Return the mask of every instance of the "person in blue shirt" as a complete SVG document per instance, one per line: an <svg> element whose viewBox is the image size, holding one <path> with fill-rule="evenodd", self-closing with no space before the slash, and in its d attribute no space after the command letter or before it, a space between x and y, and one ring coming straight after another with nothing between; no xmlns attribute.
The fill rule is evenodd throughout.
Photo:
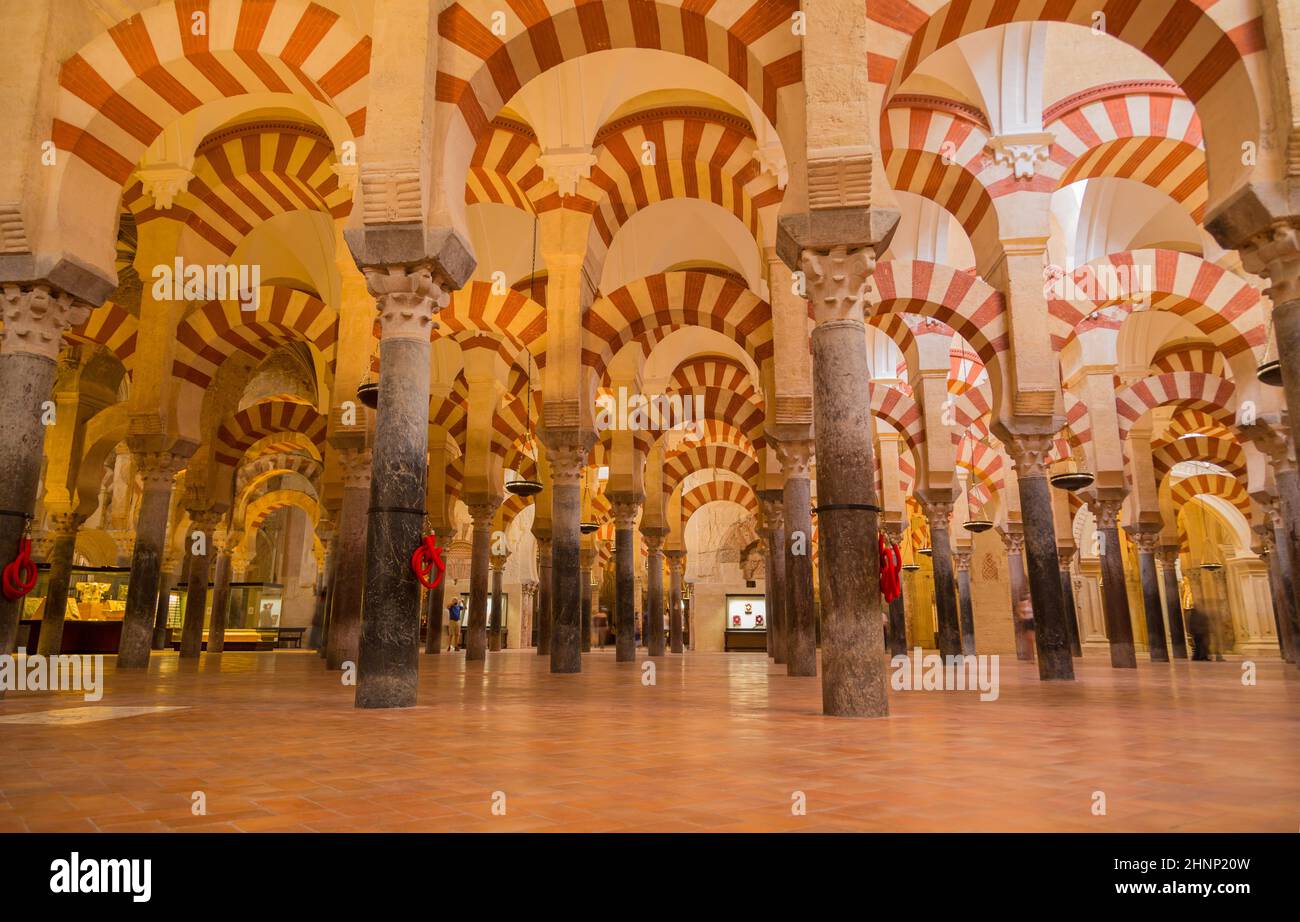
<svg viewBox="0 0 1300 922"><path fill-rule="evenodd" d="M459 647L461 640L461 619L463 608L462 601L458 597L448 606L449 618L449 638L450 642L449 651L453 652Z"/></svg>

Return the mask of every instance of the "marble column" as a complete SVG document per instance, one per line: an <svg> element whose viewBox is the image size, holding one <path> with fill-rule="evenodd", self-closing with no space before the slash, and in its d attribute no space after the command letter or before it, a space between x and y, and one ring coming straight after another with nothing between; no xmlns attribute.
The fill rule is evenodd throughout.
<svg viewBox="0 0 1300 922"><path fill-rule="evenodd" d="M437 655L442 652L441 646L445 621L445 592L447 579L445 575L435 588L426 591L426 624L425 653ZM434 533L440 546L444 549L444 562L446 562L451 539L455 533L449 529L435 529Z"/></svg>
<svg viewBox="0 0 1300 922"><path fill-rule="evenodd" d="M432 316L450 300L442 282L426 267L365 267L367 289L376 300L380 326L380 377L372 456L372 473L366 549L368 564L365 575L355 703L358 708L411 707L417 700L419 651L420 585L410 566L411 553L422 542L426 500Z"/></svg>
<svg viewBox="0 0 1300 922"><path fill-rule="evenodd" d="M503 614L504 600L503 582L505 565L508 558L503 555L492 555L490 560L491 572L491 608L492 628L489 639L489 650L494 652L502 650L506 645L506 627Z"/></svg>
<svg viewBox="0 0 1300 922"><path fill-rule="evenodd" d="M769 644L768 652L776 664L786 664L789 650L788 628L785 617L786 567L786 542L784 516L783 490L764 490L759 493L765 526L767 546L766 561L766 598Z"/></svg>
<svg viewBox="0 0 1300 922"><path fill-rule="evenodd" d="M664 617L663 543L668 529L662 528L643 529L643 536L647 551L647 603L645 611L645 627L643 631L649 656L658 657L665 655Z"/></svg>
<svg viewBox="0 0 1300 922"><path fill-rule="evenodd" d="M594 550L583 549L581 556L581 599L580 646L581 652L590 652L593 616L593 598L597 593L595 562L596 555ZM623 633L620 629L619 634Z"/></svg>
<svg viewBox="0 0 1300 922"><path fill-rule="evenodd" d="M583 589L587 576L581 565L581 537L579 526L581 510L580 479L588 451L574 436L563 438L548 434L544 438L551 467L552 489L552 534L550 668L552 673L567 674L581 672L583 605Z"/></svg>
<svg viewBox="0 0 1300 922"><path fill-rule="evenodd" d="M1173 659L1188 659L1186 636L1176 569L1179 552L1178 546L1165 546L1160 549L1158 560L1161 566L1163 582L1165 590L1165 609L1168 625Z"/></svg>
<svg viewBox="0 0 1300 922"><path fill-rule="evenodd" d="M466 640L466 662L485 661L488 644L486 620L491 554L492 524L501 500L498 496L477 499L468 504L472 522L472 538L468 624Z"/></svg>
<svg viewBox="0 0 1300 922"><path fill-rule="evenodd" d="M888 649L891 656L908 654L908 649L906 634L906 605L902 589L904 583L908 582L905 573L900 573L900 593L889 605L888 624ZM897 546L901 546L902 532L902 524L886 525L886 531L891 541Z"/></svg>
<svg viewBox="0 0 1300 922"><path fill-rule="evenodd" d="M1291 525L1286 516L1289 500L1300 513L1300 496L1296 496L1296 471L1293 467L1284 473L1275 473L1275 482L1281 491L1284 483L1289 495L1269 510L1269 522L1273 529L1274 561L1270 564L1277 569L1278 582L1283 598L1279 605L1275 594L1275 603L1278 607L1279 620L1286 619L1285 627L1291 642L1287 659L1300 667L1300 621L1300 602L1297 598L1295 572L1297 543L1291 534Z"/></svg>
<svg viewBox="0 0 1300 922"><path fill-rule="evenodd" d="M181 639L180 654L181 658L197 658L202 651L203 639L203 629L210 574L211 548L214 538L213 530L216 520L215 514L206 512L190 511L190 528L185 537L183 552L187 554L186 575L187 586Z"/></svg>
<svg viewBox="0 0 1300 922"><path fill-rule="evenodd" d="M538 591L534 617L537 625L537 655L549 656L551 651L552 601L551 589L552 581L552 543L548 533L544 535L534 531L537 540L538 566Z"/></svg>
<svg viewBox="0 0 1300 922"><path fill-rule="evenodd" d="M5 282L0 286L0 310L5 324L0 333L0 473L0 567L15 559L35 508L42 467L46 427L43 423L43 405L52 398L63 331L86 321L91 307L48 285ZM0 655L7 655L15 649L24 599L10 600L0 594Z"/></svg>
<svg viewBox="0 0 1300 922"><path fill-rule="evenodd" d="M615 606L614 619L616 634L616 662L634 662L636 657L635 627L635 539L634 528L643 498L629 495L610 495L615 526Z"/></svg>
<svg viewBox="0 0 1300 922"><path fill-rule="evenodd" d="M209 654L223 654L228 615L232 566L230 554L223 541L218 539L216 559L213 567L211 612L209 622L207 650Z"/></svg>
<svg viewBox="0 0 1300 922"><path fill-rule="evenodd" d="M963 640L955 584L949 525L954 504L948 502L922 500L922 506L930 526L931 555L938 626L937 640L940 654L944 656L957 656L963 652Z"/></svg>
<svg viewBox="0 0 1300 922"><path fill-rule="evenodd" d="M1118 525L1118 518L1122 505L1122 500L1099 500L1088 504L1094 515L1101 542L1101 561L1103 588L1103 608L1110 651L1111 663L1113 668L1136 668L1136 659Z"/></svg>
<svg viewBox="0 0 1300 922"><path fill-rule="evenodd" d="M783 509L786 532L785 560L786 582L782 613L785 628L787 674L791 676L815 676L817 671L816 625L814 607L810 470L814 445L809 440L788 440L778 443L777 450L784 474Z"/></svg>
<svg viewBox="0 0 1300 922"><path fill-rule="evenodd" d="M1016 468L1026 554L1028 591L1032 601L1034 634L1040 680L1074 679L1073 661L1066 622L1066 611L1060 585L1060 565L1057 551L1051 492L1048 482L1045 460L1052 446L1052 435L1019 435L1006 444Z"/></svg>
<svg viewBox="0 0 1300 922"><path fill-rule="evenodd" d="M1078 625L1077 610L1073 585L1073 576L1065 557L1060 557L1064 564L1061 568L1060 573L1062 596L1066 608L1067 628L1069 630L1072 656L1081 657L1082 653L1080 635Z"/></svg>
<svg viewBox="0 0 1300 922"><path fill-rule="evenodd" d="M334 550L337 537L335 523L331 520L322 520L317 527L317 533L323 549L323 558L316 582L316 603L307 640L307 647L323 652L329 585L333 570ZM209 628L209 651L212 652L212 627ZM225 613L223 610L221 628L224 634L225 620ZM214 607L212 622L215 627L216 611Z"/></svg>
<svg viewBox="0 0 1300 922"><path fill-rule="evenodd" d="M1163 613L1161 609L1160 591L1155 557L1159 547L1160 535L1159 531L1133 531L1131 536L1138 549L1140 583L1142 591L1144 612L1150 658L1154 662L1169 662L1170 658L1165 633Z"/></svg>
<svg viewBox="0 0 1300 922"><path fill-rule="evenodd" d="M953 554L953 560L956 570L960 612L960 634L961 654L972 655L976 654L970 576L970 567L972 555L970 551L958 551Z"/></svg>
<svg viewBox="0 0 1300 922"><path fill-rule="evenodd" d="M49 565L45 603L36 653L45 656L57 655L61 652L70 581L77 534L84 517L70 512L58 512L50 517L50 531L53 541L48 560Z"/></svg>
<svg viewBox="0 0 1300 922"><path fill-rule="evenodd" d="M685 560L683 551L679 550L666 551L670 574L669 601L669 652L679 654L683 652L683 608L682 589Z"/></svg>
<svg viewBox="0 0 1300 922"><path fill-rule="evenodd" d="M1031 662L1034 658L1028 646L1027 626L1020 616L1021 604L1027 594L1025 569L1023 563L1024 535L1018 532L1004 532L1002 536L1007 552L1009 582L1010 586L1011 612L1018 660Z"/></svg>
<svg viewBox="0 0 1300 922"><path fill-rule="evenodd" d="M158 600L159 570L165 546L172 491L177 473L185 466L186 459L167 452L148 452L135 455L135 467L141 478L143 488L138 509L137 527L117 660L118 669L147 667L148 663Z"/></svg>
<svg viewBox="0 0 1300 922"><path fill-rule="evenodd" d="M173 563L169 565L164 565L159 577L159 588L151 640L151 650L158 651L168 649L168 629L167 625L170 606L170 595L178 580L177 573L178 566Z"/></svg>
<svg viewBox="0 0 1300 922"><path fill-rule="evenodd" d="M367 513L372 475L371 451L359 448L342 448L338 453L343 488L338 520L338 545L336 553L343 564L337 566L330 605L326 646L326 669L341 670L345 663L357 663L360 636L363 593L367 566Z"/></svg>

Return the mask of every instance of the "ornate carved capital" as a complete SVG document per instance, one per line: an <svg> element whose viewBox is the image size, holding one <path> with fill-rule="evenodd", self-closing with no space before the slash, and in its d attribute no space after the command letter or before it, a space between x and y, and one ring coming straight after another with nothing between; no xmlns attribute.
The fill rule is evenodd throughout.
<svg viewBox="0 0 1300 922"><path fill-rule="evenodd" d="M45 284L20 285L11 283L4 285L0 298L0 308L3 312L4 327L0 332L0 354L34 354L56 362L65 331L86 322L92 306Z"/></svg>
<svg viewBox="0 0 1300 922"><path fill-rule="evenodd" d="M805 479L809 478L811 465L815 456L814 441L801 439L774 442L775 451L782 466L783 475L786 480L793 478Z"/></svg>
<svg viewBox="0 0 1300 922"><path fill-rule="evenodd" d="M968 551L954 551L952 555L956 571L959 572L969 572L972 554Z"/></svg>
<svg viewBox="0 0 1300 922"><path fill-rule="evenodd" d="M429 267L384 266L364 268L368 292L376 298L376 305L380 319L382 339L411 339L428 341L436 326L432 316L448 304L451 296L441 282L435 279Z"/></svg>
<svg viewBox="0 0 1300 922"><path fill-rule="evenodd" d="M1161 531L1126 529L1130 537L1141 553L1154 555L1159 551L1161 538Z"/></svg>
<svg viewBox="0 0 1300 922"><path fill-rule="evenodd" d="M344 489L368 489L371 481L372 465L372 459L371 452L367 449L340 449L338 455Z"/></svg>
<svg viewBox="0 0 1300 922"><path fill-rule="evenodd" d="M179 195L187 190L188 184L194 177L193 171L179 164L158 163L142 166L135 173L142 185L142 192L153 200L155 207L160 210L169 210Z"/></svg>
<svg viewBox="0 0 1300 922"><path fill-rule="evenodd" d="M509 559L509 555L491 554L489 561L491 571L503 571L505 566Z"/></svg>
<svg viewBox="0 0 1300 922"><path fill-rule="evenodd" d="M612 515L616 529L629 529L634 527L644 498L626 495L610 496L612 507Z"/></svg>
<svg viewBox="0 0 1300 922"><path fill-rule="evenodd" d="M1020 532L1002 532L1001 537L1008 554L1019 554L1023 552L1024 544L1024 535Z"/></svg>
<svg viewBox="0 0 1300 922"><path fill-rule="evenodd" d="M1268 279L1271 285L1266 292L1275 305L1300 299L1300 216L1289 216L1273 223L1267 230L1251 236L1238 247L1244 268L1249 272Z"/></svg>
<svg viewBox="0 0 1300 922"><path fill-rule="evenodd" d="M588 452L586 448L570 444L547 446L547 459L550 465L552 482L557 485L578 483L587 460Z"/></svg>
<svg viewBox="0 0 1300 922"><path fill-rule="evenodd" d="M575 195L581 179L590 177L592 168L598 159L590 147L580 146L576 147L550 148L537 157L537 164L542 170L544 181L553 183L562 198Z"/></svg>
<svg viewBox="0 0 1300 922"><path fill-rule="evenodd" d="M1093 514L1099 529L1117 527L1119 517L1123 504L1123 500L1113 499L1098 499L1088 503L1089 509Z"/></svg>
<svg viewBox="0 0 1300 922"><path fill-rule="evenodd" d="M784 527L784 518L783 495L780 491L763 491L760 495L762 517L768 528L773 531L782 531Z"/></svg>
<svg viewBox="0 0 1300 922"><path fill-rule="evenodd" d="M1177 562L1179 555L1179 548L1176 546L1163 546L1158 549L1157 554L1157 559L1160 564L1172 568Z"/></svg>
<svg viewBox="0 0 1300 922"><path fill-rule="evenodd" d="M473 524L473 528L476 533L483 531L490 531L493 519L501 502L501 496L485 497L475 498L467 503Z"/></svg>
<svg viewBox="0 0 1300 922"><path fill-rule="evenodd" d="M669 564L670 571L680 575L684 571L685 561L685 551L681 550L669 550L664 552Z"/></svg>
<svg viewBox="0 0 1300 922"><path fill-rule="evenodd" d="M989 137L988 145L996 162L1001 166L1011 169L1015 180L1030 179L1034 176L1038 164L1047 162L1052 144L1056 138L1049 132L1031 132L1025 133L1007 134Z"/></svg>
<svg viewBox="0 0 1300 922"><path fill-rule="evenodd" d="M865 300L870 288L870 276L874 271L876 260L874 247L866 247L850 250L845 246L836 246L827 253L806 249L801 252L800 266L806 277L808 298L813 305L815 321L819 324L840 321L863 321Z"/></svg>
<svg viewBox="0 0 1300 922"><path fill-rule="evenodd" d="M941 527L945 528L949 526L955 503L948 501L921 501L922 508L932 528Z"/></svg>
<svg viewBox="0 0 1300 922"><path fill-rule="evenodd" d="M662 551L665 535L660 532L663 530L651 530L641 532L645 543L647 554L651 559L657 558L662 556Z"/></svg>
<svg viewBox="0 0 1300 922"><path fill-rule="evenodd" d="M1021 479L1046 476L1047 460L1053 445L1053 435L1015 435L1004 445L1014 464L1017 475Z"/></svg>
<svg viewBox="0 0 1300 922"><path fill-rule="evenodd" d="M141 452L133 453L133 458L137 473L141 478L143 489L149 491L171 490L174 485L177 474L185 468L188 459L163 450L163 452Z"/></svg>
<svg viewBox="0 0 1300 922"><path fill-rule="evenodd" d="M50 513L48 520L47 535L56 540L62 537L75 537L86 517L73 512L63 511Z"/></svg>

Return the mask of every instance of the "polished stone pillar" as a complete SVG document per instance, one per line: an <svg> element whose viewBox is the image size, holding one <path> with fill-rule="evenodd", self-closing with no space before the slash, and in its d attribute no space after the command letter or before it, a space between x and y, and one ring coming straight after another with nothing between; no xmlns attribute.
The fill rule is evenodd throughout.
<svg viewBox="0 0 1300 922"><path fill-rule="evenodd" d="M425 654L440 654L446 613L445 608L445 592L447 581L446 574L435 588L425 591L426 611L426 627ZM443 548L443 561L447 561L450 540L455 533L449 529L436 529L434 533L438 541L439 546Z"/></svg>
<svg viewBox="0 0 1300 922"><path fill-rule="evenodd" d="M1033 610L1035 643L1040 680L1074 679L1073 663L1066 620L1066 611L1060 585L1060 565L1057 551L1051 492L1047 479L1045 460L1053 444L1051 435L1016 436L1007 446L1015 464L1027 561L1027 582Z"/></svg>
<svg viewBox="0 0 1300 922"><path fill-rule="evenodd" d="M167 625L169 614L171 592L178 580L177 573L177 568L174 564L170 566L164 566L159 577L159 588L151 641L151 650L158 651L168 649L168 629Z"/></svg>
<svg viewBox="0 0 1300 922"><path fill-rule="evenodd" d="M552 621L551 598L552 572L552 543L548 533L544 534L536 531L537 547L538 587L534 615L537 631L537 654L549 656L551 647L551 629Z"/></svg>
<svg viewBox="0 0 1300 922"><path fill-rule="evenodd" d="M507 644L506 634L507 628L504 623L503 608L505 603L503 586L504 572L504 567L508 558L503 555L492 555L490 562L491 568L491 608L492 628L489 639L489 650L494 652L502 650Z"/></svg>
<svg viewBox="0 0 1300 922"><path fill-rule="evenodd" d="M1103 607L1112 664L1113 668L1136 668L1136 659L1118 525L1118 518L1122 505L1121 500L1100 500L1088 504L1095 518L1101 542L1101 557L1103 592Z"/></svg>
<svg viewBox="0 0 1300 922"><path fill-rule="evenodd" d="M951 502L922 500L922 506L929 523L935 597L938 625L938 645L940 654L944 656L956 656L963 652L962 632L955 585L949 526L953 507Z"/></svg>
<svg viewBox="0 0 1300 922"><path fill-rule="evenodd" d="M581 671L583 604L583 588L588 576L581 566L581 535L579 529L581 509L581 474L588 451L572 434L567 438L548 433L543 436L551 468L552 488L552 533L550 669L552 673L576 673Z"/></svg>
<svg viewBox="0 0 1300 922"><path fill-rule="evenodd" d="M57 368L57 360L64 330L86 321L90 307L48 285L5 282L0 288L0 310L5 324L0 333L0 473L0 568L14 560L35 508L42 467L46 427L43 423L43 404L52 400ZM0 655L7 655L15 649L24 599L10 600L0 593Z"/></svg>
<svg viewBox="0 0 1300 922"><path fill-rule="evenodd" d="M679 654L683 652L683 607L682 590L685 561L683 551L679 550L666 551L670 574L669 603L669 652Z"/></svg>
<svg viewBox="0 0 1300 922"><path fill-rule="evenodd" d="M645 637L648 655L658 657L665 655L664 606L664 587L663 572L664 568L663 543L668 530L664 528L643 529L643 537L647 551L647 602L645 612L643 635Z"/></svg>
<svg viewBox="0 0 1300 922"><path fill-rule="evenodd" d="M1016 647L1017 659L1023 661L1033 661L1034 657L1028 645L1027 627L1020 616L1021 604L1027 594L1025 569L1023 563L1024 536L1019 532L1004 532L1001 537L1007 550L1008 572L1010 588L1011 612Z"/></svg>
<svg viewBox="0 0 1300 922"><path fill-rule="evenodd" d="M500 497L493 496L476 500L468 505L472 521L472 538L468 624L466 639L466 662L485 661L488 644L486 620L491 552L492 526L496 512L500 504Z"/></svg>
<svg viewBox="0 0 1300 922"><path fill-rule="evenodd" d="M597 574L594 568L595 551L583 549L581 556L582 565L581 574L581 601L580 644L581 652L590 652L593 617L593 598L598 592Z"/></svg>
<svg viewBox="0 0 1300 922"><path fill-rule="evenodd" d="M339 568L337 548L338 542L338 533L336 524L333 538L325 584L325 591L322 626L322 631L317 650L317 656L324 660L328 653L335 594ZM232 559L232 572L234 568Z"/></svg>
<svg viewBox="0 0 1300 922"><path fill-rule="evenodd" d="M766 598L768 629L768 652L776 664L782 665L787 662L789 646L789 633L785 615L786 571L786 542L784 516L783 490L763 490L759 495L762 508L767 547L766 560Z"/></svg>
<svg viewBox="0 0 1300 922"><path fill-rule="evenodd" d="M1300 666L1300 617L1300 602L1297 598L1296 573L1296 552L1300 547L1290 532L1292 525L1287 516L1288 508L1300 513L1300 493L1298 487L1296 470L1292 466L1280 472L1275 466L1275 482L1282 496L1279 503L1269 510L1269 522L1273 528L1274 562L1283 599L1279 605L1275 593L1275 603L1278 609L1279 620L1285 619L1287 635L1290 639L1287 661Z"/></svg>
<svg viewBox="0 0 1300 922"><path fill-rule="evenodd" d="M36 652L44 656L58 655L61 651L72 565L78 530L85 517L69 512L51 514L49 530L53 539L52 547L47 559L49 564L45 602Z"/></svg>
<svg viewBox="0 0 1300 922"><path fill-rule="evenodd" d="M900 592L897 598L889 603L888 622L888 650L891 656L908 654L908 647L906 633L906 605L904 595L904 590L909 581L905 572L899 572ZM886 533L893 544L901 548L902 532L902 524L885 525Z"/></svg>
<svg viewBox="0 0 1300 922"><path fill-rule="evenodd" d="M1159 531L1133 531L1131 536L1138 549L1140 583L1142 591L1144 612L1150 657L1153 662L1169 662L1170 658L1166 640L1155 556L1159 548L1160 536Z"/></svg>
<svg viewBox="0 0 1300 922"><path fill-rule="evenodd" d="M958 551L953 554L953 560L957 573L957 580L960 610L960 624L961 654L972 655L976 654L970 576L970 567L972 555L970 551Z"/></svg>
<svg viewBox="0 0 1300 922"><path fill-rule="evenodd" d="M1078 627L1077 610L1073 585L1073 577L1066 557L1060 557L1063 563L1060 572L1062 595L1066 610L1067 622L1067 627L1069 631L1072 655L1081 658L1082 654L1080 635Z"/></svg>
<svg viewBox="0 0 1300 922"><path fill-rule="evenodd" d="M329 586L333 571L334 551L337 538L335 523L331 520L323 520L318 523L317 532L323 551L320 570L316 583L316 603L307 640L307 647L318 651L318 654L323 655L328 605ZM209 628L209 652L212 646L212 626ZM222 632L225 626L225 613L222 612ZM215 607L212 620L215 624L216 615Z"/></svg>
<svg viewBox="0 0 1300 922"><path fill-rule="evenodd" d="M372 480L367 526L367 555L355 703L358 708L411 707L417 702L420 585L410 566L410 555L423 539L427 475L430 359L433 316L450 298L442 283L426 269L391 266L364 269L368 289L375 298L380 322L380 378L372 456Z"/></svg>
<svg viewBox="0 0 1300 922"><path fill-rule="evenodd" d="M231 558L226 548L219 541L213 571L212 604L208 632L207 652L211 654L223 653L229 606L231 574Z"/></svg>
<svg viewBox="0 0 1300 922"><path fill-rule="evenodd" d="M614 619L616 635L616 662L633 662L636 657L635 627L635 539L634 526L644 497L628 495L611 495L612 513L615 525L615 604Z"/></svg>
<svg viewBox="0 0 1300 922"><path fill-rule="evenodd" d="M158 599L159 571L165 543L173 487L176 476L187 460L167 452L150 452L135 455L135 467L141 479L143 488L138 510L137 527L117 660L117 668L145 668L148 664Z"/></svg>
<svg viewBox="0 0 1300 922"><path fill-rule="evenodd" d="M791 440L778 443L777 452L782 466L784 481L782 505L786 530L785 555L786 582L782 613L785 628L787 674L791 676L815 676L817 671L816 626L814 607L810 468L812 460L813 444L807 440Z"/></svg>
<svg viewBox="0 0 1300 922"><path fill-rule="evenodd" d="M372 475L372 460L370 451L356 448L345 448L338 451L343 488L338 520L338 546L336 552L341 563L337 566L330 605L326 646L326 667L330 670L341 670L347 662L355 665L358 657L363 594L367 562L367 513Z"/></svg>
<svg viewBox="0 0 1300 922"><path fill-rule="evenodd" d="M205 610L207 601L211 559L211 546L214 539L213 529L216 522L215 514L191 510L190 515L190 528L185 537L183 551L187 555L186 574L187 586L181 637L180 654L181 658L197 658L202 651Z"/></svg>
<svg viewBox="0 0 1300 922"><path fill-rule="evenodd" d="M1165 610L1168 624L1172 658L1177 659L1188 659L1186 632L1183 617L1177 574L1175 566L1178 559L1179 550L1178 546L1165 546L1160 549L1158 559L1163 572L1162 577L1165 590Z"/></svg>
<svg viewBox="0 0 1300 922"><path fill-rule="evenodd" d="M879 717L889 714L886 663L881 643L882 601L879 589L879 558L876 552L880 507L875 485L869 385L871 375L866 346L864 310L869 279L875 267L875 248L834 246L828 252L804 248L800 258L815 319L812 342L814 434L816 443L819 549L823 591L820 602L822 635L822 711L831 716ZM948 594L953 589L949 570Z"/></svg>

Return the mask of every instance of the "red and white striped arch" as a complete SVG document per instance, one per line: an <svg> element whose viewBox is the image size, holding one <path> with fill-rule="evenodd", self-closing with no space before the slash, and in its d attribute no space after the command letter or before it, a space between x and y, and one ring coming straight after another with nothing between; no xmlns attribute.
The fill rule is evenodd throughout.
<svg viewBox="0 0 1300 922"><path fill-rule="evenodd" d="M1121 442L1126 440L1133 426L1148 412L1155 407L1171 405L1203 411L1221 425L1228 427L1233 426L1236 403L1235 389L1232 383L1220 378L1195 372L1175 372L1149 377L1133 383L1115 396Z"/></svg>
<svg viewBox="0 0 1300 922"><path fill-rule="evenodd" d="M540 151L535 134L528 125L498 117L481 136L471 159L465 187L466 204L497 203L531 213L535 212L533 199L543 181L543 172L537 161Z"/></svg>
<svg viewBox="0 0 1300 922"><path fill-rule="evenodd" d="M1228 440L1234 440L1235 436L1231 427L1227 424L1220 422L1208 413L1189 407L1181 407L1171 416L1168 426L1160 438L1165 439L1181 438L1190 435L1201 435Z"/></svg>
<svg viewBox="0 0 1300 922"><path fill-rule="evenodd" d="M533 352L535 361L541 368L544 350L539 346L546 333L546 313L543 304L512 288L501 294L494 294L492 282L474 281L454 293L448 305L437 314L441 331L434 336L452 335L464 332L489 332L505 337Z"/></svg>
<svg viewBox="0 0 1300 922"><path fill-rule="evenodd" d="M631 343L637 343L646 357L655 345L677 329L694 326L715 330L732 339L760 365L771 359L773 352L771 310L768 304L735 280L699 270L689 270L655 274L635 281L595 301L583 317L583 364L596 372L598 380L603 378L609 362L621 349Z"/></svg>
<svg viewBox="0 0 1300 922"><path fill-rule="evenodd" d="M1176 509L1180 514L1185 504L1199 496L1204 495L1217 497L1226 500L1239 510L1248 522L1251 518L1251 500L1240 479L1220 474L1198 474L1193 476L1175 480L1171 486L1171 498Z"/></svg>
<svg viewBox="0 0 1300 922"><path fill-rule="evenodd" d="M83 324L67 331L66 336L70 341L104 346L120 360L129 372L132 368L137 339L138 325L137 318L115 302L109 301L91 311Z"/></svg>
<svg viewBox="0 0 1300 922"><path fill-rule="evenodd" d="M1224 377L1227 371L1226 363L1222 354L1210 344L1179 342L1159 349L1149 366L1158 373L1185 371L1192 371Z"/></svg>
<svg viewBox="0 0 1300 922"><path fill-rule="evenodd" d="M1075 94L1049 108L1044 114L1045 128L1055 136L1049 159L1063 168L1060 186L1084 179L1107 177L1132 179L1160 190L1185 207L1198 224L1203 218L1208 192L1201 125L1193 103L1171 81L1130 81L1100 86Z"/></svg>
<svg viewBox="0 0 1300 922"><path fill-rule="evenodd" d="M986 367L993 368L999 364L999 354L1009 347L1010 337L1003 295L973 274L944 265L926 261L904 261L888 260L878 264L872 279L872 314L901 312L936 318L944 322L969 343Z"/></svg>
<svg viewBox="0 0 1300 922"><path fill-rule="evenodd" d="M700 484L683 494L681 501L682 524L684 528L696 511L711 502L730 502L738 504L751 515L758 515L758 503L754 492L750 485L736 480L720 479Z"/></svg>
<svg viewBox="0 0 1300 922"><path fill-rule="evenodd" d="M1162 481L1174 466L1182 462L1195 461L1211 463L1223 468L1233 477L1245 479L1247 475L1245 454L1241 445L1235 440L1208 436L1192 436L1158 442L1153 447L1152 459L1157 481Z"/></svg>
<svg viewBox="0 0 1300 922"><path fill-rule="evenodd" d="M670 380L669 389L685 394L693 393L695 389L711 387L732 391L762 407L764 403L762 394L756 386L748 369L736 359L719 355L695 356L680 363L674 371Z"/></svg>
<svg viewBox="0 0 1300 922"><path fill-rule="evenodd" d="M668 456L664 464L663 486L665 494L670 494L686 477L695 472L714 469L727 471L738 476L750 485L757 484L760 471L757 461L741 450L733 447L720 445L694 445L686 443L684 447Z"/></svg>
<svg viewBox="0 0 1300 922"><path fill-rule="evenodd" d="M872 380L869 384L871 412L888 423L903 439L908 448L918 457L925 441L924 420L920 408L912 399L897 388Z"/></svg>
<svg viewBox="0 0 1300 922"><path fill-rule="evenodd" d="M257 442L269 436L285 433L296 433L304 436L316 447L318 458L323 450L327 425L327 418L309 404L293 401L273 399L258 402L227 417L218 428L215 445L215 459L217 463L232 467L238 466L245 452Z"/></svg>

